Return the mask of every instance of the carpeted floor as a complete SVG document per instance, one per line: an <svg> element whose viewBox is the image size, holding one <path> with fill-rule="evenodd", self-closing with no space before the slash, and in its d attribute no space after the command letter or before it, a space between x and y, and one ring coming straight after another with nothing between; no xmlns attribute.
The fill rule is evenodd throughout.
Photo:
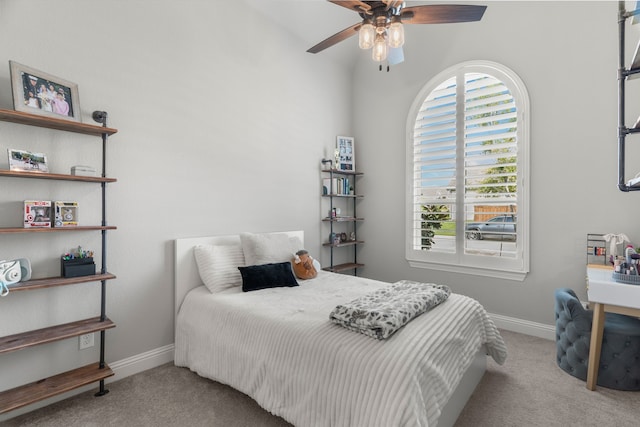
<svg viewBox="0 0 640 427"><path fill-rule="evenodd" d="M487 372L456 423L454 427L493 427L564 426L568 425L634 427L640 425L640 392L624 392L600 387L594 392L588 391L584 383L560 370L555 363L555 342L506 331L502 331L509 351L507 362L501 367L489 358ZM92 393L85 393L66 400L1 423L3 427L24 426L81 427L104 426L145 426L290 427L287 422L264 411L250 398L228 387L200 377L186 369L167 364L107 385L111 393L96 399Z"/></svg>
<svg viewBox="0 0 640 427"><path fill-rule="evenodd" d="M538 426L542 427L591 426L600 426L635 427L640 426L640 392L628 392L598 387L595 392L587 390L586 383L562 371L556 364L556 342L506 331L501 331L506 342L509 354L506 363L500 367L489 358L485 375L458 419L454 427L475 427L482 426L519 427Z"/></svg>

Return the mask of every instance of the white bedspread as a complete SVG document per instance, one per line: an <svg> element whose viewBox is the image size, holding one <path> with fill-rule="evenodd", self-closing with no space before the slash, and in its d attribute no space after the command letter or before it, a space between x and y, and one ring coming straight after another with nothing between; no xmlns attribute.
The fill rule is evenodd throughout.
<svg viewBox="0 0 640 427"><path fill-rule="evenodd" d="M389 284L372 280L320 271L317 278L301 282L300 287L268 289L244 293L238 288L212 295L204 286L192 290L184 300L177 319L175 353L175 365L188 367L200 375L226 384L252 397L260 406L299 427L352 427L435 426L442 410L478 350L485 344L488 353L500 364L506 359L506 349L502 338L484 309L476 300L457 294L451 294L448 300L410 322L387 340L381 341L348 330L329 321L329 313L337 305Z"/></svg>

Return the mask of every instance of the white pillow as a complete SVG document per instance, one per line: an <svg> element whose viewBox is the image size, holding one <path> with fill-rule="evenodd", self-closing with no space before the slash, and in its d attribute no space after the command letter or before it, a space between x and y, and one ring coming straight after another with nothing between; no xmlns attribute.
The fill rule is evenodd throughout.
<svg viewBox="0 0 640 427"><path fill-rule="evenodd" d="M242 285L242 278L238 267L245 267L245 262L242 247L239 245L197 245L194 249L194 253L200 276L203 282L210 292L215 293L228 288Z"/></svg>
<svg viewBox="0 0 640 427"><path fill-rule="evenodd" d="M247 266L290 261L298 250L303 249L301 240L297 237L290 237L286 234L282 233L263 234L241 233L240 238L245 261Z"/></svg>

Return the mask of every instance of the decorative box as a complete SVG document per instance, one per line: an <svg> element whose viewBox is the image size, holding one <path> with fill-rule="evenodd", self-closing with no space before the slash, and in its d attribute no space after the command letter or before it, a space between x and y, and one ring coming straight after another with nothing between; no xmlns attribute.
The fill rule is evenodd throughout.
<svg viewBox="0 0 640 427"><path fill-rule="evenodd" d="M42 228L51 227L51 201L46 201L24 200L24 228Z"/></svg>
<svg viewBox="0 0 640 427"><path fill-rule="evenodd" d="M61 275L68 278L71 277L77 277L81 276L94 275L96 271L96 267L94 262L93 257L87 257L85 258L75 258L66 260L64 259L61 260Z"/></svg>
<svg viewBox="0 0 640 427"><path fill-rule="evenodd" d="M71 175L80 176L96 176L96 169L92 167L88 166L85 166L77 165L72 167L71 168Z"/></svg>
<svg viewBox="0 0 640 427"><path fill-rule="evenodd" d="M69 227L78 225L78 203L71 201L55 201L54 204L55 218L54 227Z"/></svg>

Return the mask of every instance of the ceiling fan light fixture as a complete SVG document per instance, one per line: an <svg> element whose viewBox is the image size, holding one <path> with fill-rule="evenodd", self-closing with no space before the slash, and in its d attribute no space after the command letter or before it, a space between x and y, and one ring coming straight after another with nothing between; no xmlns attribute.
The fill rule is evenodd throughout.
<svg viewBox="0 0 640 427"><path fill-rule="evenodd" d="M388 29L389 37L389 46L392 48L398 48L404 45L404 31L403 24L399 21L396 20L390 24Z"/></svg>
<svg viewBox="0 0 640 427"><path fill-rule="evenodd" d="M359 47L362 49L368 49L372 48L374 44L375 34L375 28L370 21L365 21L361 27L359 31Z"/></svg>
<svg viewBox="0 0 640 427"><path fill-rule="evenodd" d="M364 1L358 0L340 1L328 0L332 3L356 12L360 17L360 21L326 39L306 51L312 53L317 53L340 42L358 34L360 49L372 49L372 57L374 61L381 62L386 60L391 65L400 64L404 59L403 46L405 41L404 24L430 24L472 22L481 20L487 6L456 4L438 4L407 6L404 0Z"/></svg>
<svg viewBox="0 0 640 427"><path fill-rule="evenodd" d="M388 52L388 48L387 41L384 34L378 33L376 36L374 45L372 51L372 58L374 61L381 62L387 59Z"/></svg>

